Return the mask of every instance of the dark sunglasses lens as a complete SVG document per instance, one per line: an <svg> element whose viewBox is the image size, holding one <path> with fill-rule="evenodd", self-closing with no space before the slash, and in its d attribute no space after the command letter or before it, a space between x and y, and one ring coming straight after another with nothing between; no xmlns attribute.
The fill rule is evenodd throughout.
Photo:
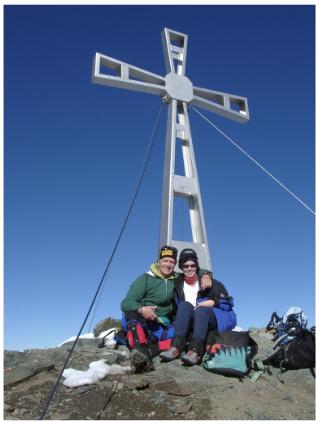
<svg viewBox="0 0 316 421"><path fill-rule="evenodd" d="M190 267L194 268L197 266L194 264L186 264L188 265L183 265L183 268L189 268Z"/></svg>

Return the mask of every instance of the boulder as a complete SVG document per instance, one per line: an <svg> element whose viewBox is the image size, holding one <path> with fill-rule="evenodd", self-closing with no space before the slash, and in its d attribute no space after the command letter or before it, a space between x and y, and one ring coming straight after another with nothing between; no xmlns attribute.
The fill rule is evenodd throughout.
<svg viewBox="0 0 316 421"><path fill-rule="evenodd" d="M102 332L111 328L119 328L121 327L121 323L120 320L114 319L110 317L108 317L97 323L94 327L93 331L94 337L98 337Z"/></svg>

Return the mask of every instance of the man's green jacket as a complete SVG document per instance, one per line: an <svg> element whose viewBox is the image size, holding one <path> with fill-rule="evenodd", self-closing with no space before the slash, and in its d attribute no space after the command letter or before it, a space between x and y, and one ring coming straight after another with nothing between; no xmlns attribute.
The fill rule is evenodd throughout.
<svg viewBox="0 0 316 421"><path fill-rule="evenodd" d="M150 270L137 278L130 287L126 296L121 304L121 310L124 312L131 310L137 310L142 306L157 306L155 312L158 317L166 316L170 315L173 309L174 285L174 280L178 277L174 271L169 278L164 278L159 272L157 264L150 264Z"/></svg>
<svg viewBox="0 0 316 421"><path fill-rule="evenodd" d="M169 278L164 278L160 273L157 263L150 265L150 270L137 278L130 287L126 296L121 303L121 309L124 313L131 310L137 310L143 306L157 306L155 312L158 317L167 317L171 315L174 309L174 282L180 274L175 272L172 273ZM202 275L209 272L205 270L200 270L199 274Z"/></svg>

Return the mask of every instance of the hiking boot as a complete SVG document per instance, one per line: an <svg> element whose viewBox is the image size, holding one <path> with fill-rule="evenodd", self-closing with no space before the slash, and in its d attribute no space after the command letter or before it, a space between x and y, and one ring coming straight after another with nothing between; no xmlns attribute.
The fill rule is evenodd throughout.
<svg viewBox="0 0 316 421"><path fill-rule="evenodd" d="M195 351L191 350L189 350L186 354L181 357L181 359L185 365L191 366L195 365L199 363L201 358Z"/></svg>
<svg viewBox="0 0 316 421"><path fill-rule="evenodd" d="M131 362L134 367L135 371L135 373L139 373L153 370L154 368L153 364L148 355L134 348L131 352Z"/></svg>
<svg viewBox="0 0 316 421"><path fill-rule="evenodd" d="M192 366L200 363L201 360L204 353L204 341L198 338L192 338L189 344L188 351L182 358L182 361L187 365Z"/></svg>
<svg viewBox="0 0 316 421"><path fill-rule="evenodd" d="M160 353L159 356L163 361L168 362L173 360L179 357L180 356L180 352L175 346L171 346L169 349Z"/></svg>

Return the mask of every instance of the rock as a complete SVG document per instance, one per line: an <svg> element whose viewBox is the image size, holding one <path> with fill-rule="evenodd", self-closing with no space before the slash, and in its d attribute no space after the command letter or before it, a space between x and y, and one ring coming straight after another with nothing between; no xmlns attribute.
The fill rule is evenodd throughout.
<svg viewBox="0 0 316 421"><path fill-rule="evenodd" d="M4 387L12 386L16 384L29 378L35 374L35 372L33 368L25 366L19 366L21 367L16 367L13 371L12 369L8 370L5 370L4 375Z"/></svg>
<svg viewBox="0 0 316 421"><path fill-rule="evenodd" d="M247 409L245 412L245 414L249 415L252 419L257 420L269 420L273 419L273 418L268 411L262 412L264 411L259 411L252 409Z"/></svg>
<svg viewBox="0 0 316 421"><path fill-rule="evenodd" d="M99 419L116 419L155 419L159 420L172 419L192 420L223 419L315 419L314 395L314 380L309 370L293 370L283 374L284 385L277 378L278 369L272 369L272 376L265 373L254 383L246 378L241 382L236 378L230 378L208 372L202 366L184 367L180 359L162 365L158 357L154 359L155 371L139 374L119 374L107 377L94 384L69 390L60 383L44 419ZM39 419L64 363L69 354L70 344L55 348L30 350L26 352L4 351L4 419ZM67 367L85 371L91 362L104 359L111 365L118 364L124 368L130 364L129 351L123 346L118 349L98 348L97 343L99 339L84 339L75 347ZM258 357L272 349L273 343L262 329L252 328L251 335L258 344Z"/></svg>
<svg viewBox="0 0 316 421"><path fill-rule="evenodd" d="M118 382L117 385L117 390L122 390L124 388L124 384L120 382Z"/></svg>
<svg viewBox="0 0 316 421"><path fill-rule="evenodd" d="M181 402L169 406L169 410L174 413L179 414L184 414L190 411L192 407L192 402L185 403Z"/></svg>
<svg viewBox="0 0 316 421"><path fill-rule="evenodd" d="M14 407L6 404L5 402L3 406L4 411L11 412L15 411L14 410Z"/></svg>
<svg viewBox="0 0 316 421"><path fill-rule="evenodd" d="M29 410L25 409L14 409L13 413L11 414L14 416L21 417L21 418L29 413Z"/></svg>
<svg viewBox="0 0 316 421"><path fill-rule="evenodd" d="M120 320L118 320L114 319L110 317L105 319L104 319L96 324L94 327L93 332L94 336L97 337L104 331L105 331L111 328L119 328L121 327L121 323Z"/></svg>
<svg viewBox="0 0 316 421"><path fill-rule="evenodd" d="M78 387L77 392L77 393L82 394L88 391L89 389L90 391L90 385L86 385Z"/></svg>
<svg viewBox="0 0 316 421"><path fill-rule="evenodd" d="M4 387L7 387L12 386L20 382L24 381L33 376L41 372L50 370L54 368L54 364L46 364L40 365L41 364L38 365L33 367L29 367L25 365L21 365L15 369L5 369Z"/></svg>
<svg viewBox="0 0 316 421"><path fill-rule="evenodd" d="M283 400L288 401L292 403L293 403L293 399L289 394L285 394L287 395L283 396Z"/></svg>
<svg viewBox="0 0 316 421"><path fill-rule="evenodd" d="M195 390L190 390L189 388L182 385L180 385L174 380L168 380L168 381L152 383L148 386L152 389L163 391L169 394L179 396L185 396L190 395L195 392L193 391Z"/></svg>
<svg viewBox="0 0 316 421"><path fill-rule="evenodd" d="M54 417L56 420L68 420L69 418L69 414L57 413L56 414Z"/></svg>
<svg viewBox="0 0 316 421"><path fill-rule="evenodd" d="M121 381L125 387L130 390L134 390L134 389L138 390L142 389L147 388L150 382L150 380L148 378L135 375L131 375L127 377L122 377Z"/></svg>
<svg viewBox="0 0 316 421"><path fill-rule="evenodd" d="M99 341L99 339L97 338L87 339L89 338L79 338L76 344L76 349L79 350L88 349L88 350L92 348L90 347L98 347ZM64 343L65 344L61 345L62 349L63 347L69 350L69 352L72 348L73 344L75 341L75 340Z"/></svg>
<svg viewBox="0 0 316 421"><path fill-rule="evenodd" d="M9 366L15 363L25 356L25 354L24 352L16 351L8 351L4 350L4 367Z"/></svg>
<svg viewBox="0 0 316 421"><path fill-rule="evenodd" d="M115 362L119 364L126 361L130 360L130 357L129 352L121 352L116 354L116 360Z"/></svg>

